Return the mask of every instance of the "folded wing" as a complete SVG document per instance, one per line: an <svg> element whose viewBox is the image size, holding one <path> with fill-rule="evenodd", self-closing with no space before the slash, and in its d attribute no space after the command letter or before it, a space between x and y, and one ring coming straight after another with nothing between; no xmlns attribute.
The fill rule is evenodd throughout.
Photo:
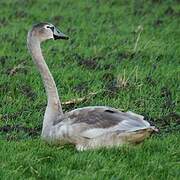
<svg viewBox="0 0 180 180"><path fill-rule="evenodd" d="M79 136L86 138L95 138L104 134L110 133L113 132L121 133L126 132L131 132L139 130L144 129L150 128L150 124L147 121L143 120L144 117L140 115L136 114L132 112L122 112L116 109L108 107L100 106L94 106L92 107L80 108L72 111L66 114L66 120L61 123L65 123L65 121L70 124L74 132ZM67 118L68 116L68 120L67 122Z"/></svg>

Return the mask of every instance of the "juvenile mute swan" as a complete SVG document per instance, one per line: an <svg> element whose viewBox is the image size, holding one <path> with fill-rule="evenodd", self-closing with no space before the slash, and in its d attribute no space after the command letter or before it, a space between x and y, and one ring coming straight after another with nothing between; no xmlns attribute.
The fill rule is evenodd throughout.
<svg viewBox="0 0 180 180"><path fill-rule="evenodd" d="M82 150L93 149L101 147L108 147L117 146L121 145L125 143L135 143L143 141L147 137L154 131L156 131L155 127L150 125L142 116L129 111L127 112L122 112L116 109L110 107L102 106L92 106L81 108L76 109L66 113L63 113L56 85L53 78L43 57L41 50L40 44L44 41L50 39L68 39L68 36L59 31L55 26L49 23L40 23L33 26L31 30L28 32L27 41L28 48L37 67L42 77L45 88L47 95L47 105L44 117L43 124L42 133L41 135L44 140L50 143L59 144L70 143L75 145L78 150Z"/></svg>

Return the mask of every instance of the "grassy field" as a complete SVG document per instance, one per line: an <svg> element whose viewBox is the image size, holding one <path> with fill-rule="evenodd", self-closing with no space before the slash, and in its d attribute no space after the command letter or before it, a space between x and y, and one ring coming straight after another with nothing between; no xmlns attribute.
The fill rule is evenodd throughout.
<svg viewBox="0 0 180 180"><path fill-rule="evenodd" d="M174 0L137 0L128 1L118 0L60 0L0 0L0 74L0 179L103 179L159 179L178 179L180 175L180 113L179 98L180 68L179 64L180 50L179 36L180 30L180 4ZM63 105L63 110L68 111L75 108L91 105L106 105L121 109L134 111L143 115L160 129L159 133L154 135L143 143L136 146L127 146L110 150L102 149L96 151L78 152L72 146L58 147L51 147L40 140L40 135L44 110L46 105L46 95L40 77L26 48L26 38L27 32L33 24L41 21L47 21L54 24L71 37L69 41L49 41L42 45L45 58L55 79L62 102L81 97L88 97L86 101L69 105ZM90 93L97 93L93 96L89 96Z"/></svg>

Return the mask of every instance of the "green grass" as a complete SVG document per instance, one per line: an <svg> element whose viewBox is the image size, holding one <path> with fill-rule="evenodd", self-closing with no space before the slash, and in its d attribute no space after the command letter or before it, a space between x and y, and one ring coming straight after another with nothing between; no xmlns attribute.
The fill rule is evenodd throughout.
<svg viewBox="0 0 180 180"><path fill-rule="evenodd" d="M180 146L179 140L180 120L179 110L180 95L178 91L180 79L179 59L180 55L179 32L180 3L174 0L140 0L136 1L110 0L94 0L90 1L82 0L51 0L0 0L0 35L1 39L0 48L0 164L0 179L63 179L173 179L178 179L180 170L179 152ZM89 105L106 105L121 109L130 110L142 114L160 128L160 132L136 147L131 146L108 150L104 149L95 151L77 152L72 146L62 147L51 147L39 140L44 110L46 105L46 95L40 77L26 48L26 38L27 32L33 24L42 21L48 21L54 24L71 37L69 41L48 41L42 45L45 58L56 81L61 100L65 101L85 96L92 92L98 92L96 96L92 97L87 101L71 106L63 106L64 111ZM127 81L124 86L121 79L125 77ZM138 34L139 38L136 49L134 49ZM138 27L142 27L141 33ZM17 68L20 63L21 67Z"/></svg>
<svg viewBox="0 0 180 180"><path fill-rule="evenodd" d="M0 174L2 179L10 179L15 176L18 179L32 178L47 179L123 179L176 179L180 174L177 170L179 165L178 158L178 153L177 149L180 148L178 144L178 139L175 135L171 135L168 137L164 137L161 139L152 139L142 144L135 147L126 147L108 150L104 149L95 151L83 152L78 152L72 147L51 147L44 144L38 140L15 142L1 142L3 149L0 154L1 168Z"/></svg>

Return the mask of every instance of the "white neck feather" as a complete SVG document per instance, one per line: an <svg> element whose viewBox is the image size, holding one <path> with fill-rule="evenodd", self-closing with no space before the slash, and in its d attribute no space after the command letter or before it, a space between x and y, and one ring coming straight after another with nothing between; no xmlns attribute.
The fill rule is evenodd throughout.
<svg viewBox="0 0 180 180"><path fill-rule="evenodd" d="M42 134L46 133L47 132L48 134L49 127L50 129L53 123L59 115L63 115L63 113L58 93L55 82L44 59L42 54L39 40L36 37L32 36L29 32L27 42L29 50L31 53L35 63L40 73L43 80L44 86L47 94L48 100L46 111L44 117Z"/></svg>

